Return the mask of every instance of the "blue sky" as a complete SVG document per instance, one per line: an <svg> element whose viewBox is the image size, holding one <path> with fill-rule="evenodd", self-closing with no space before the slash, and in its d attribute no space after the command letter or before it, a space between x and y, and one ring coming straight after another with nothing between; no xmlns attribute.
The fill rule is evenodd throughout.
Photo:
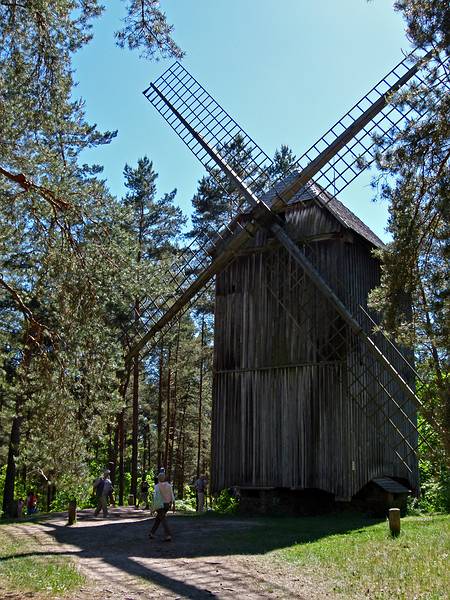
<svg viewBox="0 0 450 600"><path fill-rule="evenodd" d="M270 156L283 143L289 145L298 156L318 138L402 58L402 51L409 51L401 16L395 13L389 0L184 0L161 0L161 6L174 26L174 38L187 54L182 63ZM84 160L104 165L104 175L112 192L121 197L125 192L122 173L125 162L134 166L139 158L147 154L159 174L158 191L160 195L177 187L177 201L187 215L190 211L190 202L204 169L143 96L142 91L168 67L172 61L153 62L139 58L139 54L115 47L113 32L119 28L124 5L116 0L96 23L94 40L75 56L76 95L85 99L87 120L98 124L99 130L118 129L118 137L108 146L85 152ZM387 212L385 205L372 203L373 192L369 187L370 176L362 176L340 195L340 199L384 239Z"/></svg>

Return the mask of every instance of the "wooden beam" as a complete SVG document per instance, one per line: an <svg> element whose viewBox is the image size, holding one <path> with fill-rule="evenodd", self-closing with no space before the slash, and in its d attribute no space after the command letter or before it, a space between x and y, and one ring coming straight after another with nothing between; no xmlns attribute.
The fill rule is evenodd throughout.
<svg viewBox="0 0 450 600"><path fill-rule="evenodd" d="M272 232L279 241L292 257L301 267L310 279L316 286L332 303L334 307L357 336L362 340L366 347L376 359L384 367L393 375L409 397L413 399L416 405L421 405L420 401L414 392L396 369L392 365L357 321L339 298L304 254L279 224L273 224L270 228Z"/></svg>

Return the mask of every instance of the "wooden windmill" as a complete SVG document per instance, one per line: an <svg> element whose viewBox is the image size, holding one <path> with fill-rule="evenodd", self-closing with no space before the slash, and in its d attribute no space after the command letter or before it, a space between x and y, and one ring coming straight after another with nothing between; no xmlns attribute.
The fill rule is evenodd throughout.
<svg viewBox="0 0 450 600"><path fill-rule="evenodd" d="M173 272L163 273L167 295L145 301L130 333L134 340L128 359L145 354L154 341L212 280L216 284L215 349L211 482L214 491L238 485L246 496L276 502L284 495L293 498L309 490L315 501L324 495L332 499L350 500L373 482L389 494L418 488L416 449L425 442L417 428L416 412L419 401L415 393L415 373L407 357L379 333L372 334L376 316L367 309L367 294L379 281L379 264L370 251L381 243L372 231L334 197L374 160L374 135L390 139L412 119L422 118L412 107L401 112L388 102L390 97L414 77L420 85L429 85L421 70L430 57L406 57L304 154L288 176L270 187L268 174L271 160L179 62L173 65L143 93L210 172L222 182L225 175L236 191L236 216L230 223L218 225L210 246L194 240ZM238 168L227 163L226 149L238 135L251 158ZM444 84L445 72L439 72L432 85Z"/></svg>

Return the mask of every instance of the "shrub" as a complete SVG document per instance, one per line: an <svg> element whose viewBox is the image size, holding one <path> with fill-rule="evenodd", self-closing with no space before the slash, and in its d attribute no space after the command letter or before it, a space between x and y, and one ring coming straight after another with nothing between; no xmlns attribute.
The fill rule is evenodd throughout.
<svg viewBox="0 0 450 600"><path fill-rule="evenodd" d="M230 494L229 490L226 489L221 491L219 495L215 499L213 503L213 509L217 512L223 514L236 514L238 507L238 500Z"/></svg>

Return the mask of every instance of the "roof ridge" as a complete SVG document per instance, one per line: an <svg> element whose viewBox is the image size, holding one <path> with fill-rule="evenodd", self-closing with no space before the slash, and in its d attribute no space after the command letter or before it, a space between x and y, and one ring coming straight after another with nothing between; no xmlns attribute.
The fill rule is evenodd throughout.
<svg viewBox="0 0 450 600"><path fill-rule="evenodd" d="M368 241L375 247L382 248L385 246L384 242L352 211L344 204L314 180L311 180L302 187L288 203L289 206L310 199L317 200L323 208L327 209L343 226L355 232ZM289 176L280 183L285 184Z"/></svg>

